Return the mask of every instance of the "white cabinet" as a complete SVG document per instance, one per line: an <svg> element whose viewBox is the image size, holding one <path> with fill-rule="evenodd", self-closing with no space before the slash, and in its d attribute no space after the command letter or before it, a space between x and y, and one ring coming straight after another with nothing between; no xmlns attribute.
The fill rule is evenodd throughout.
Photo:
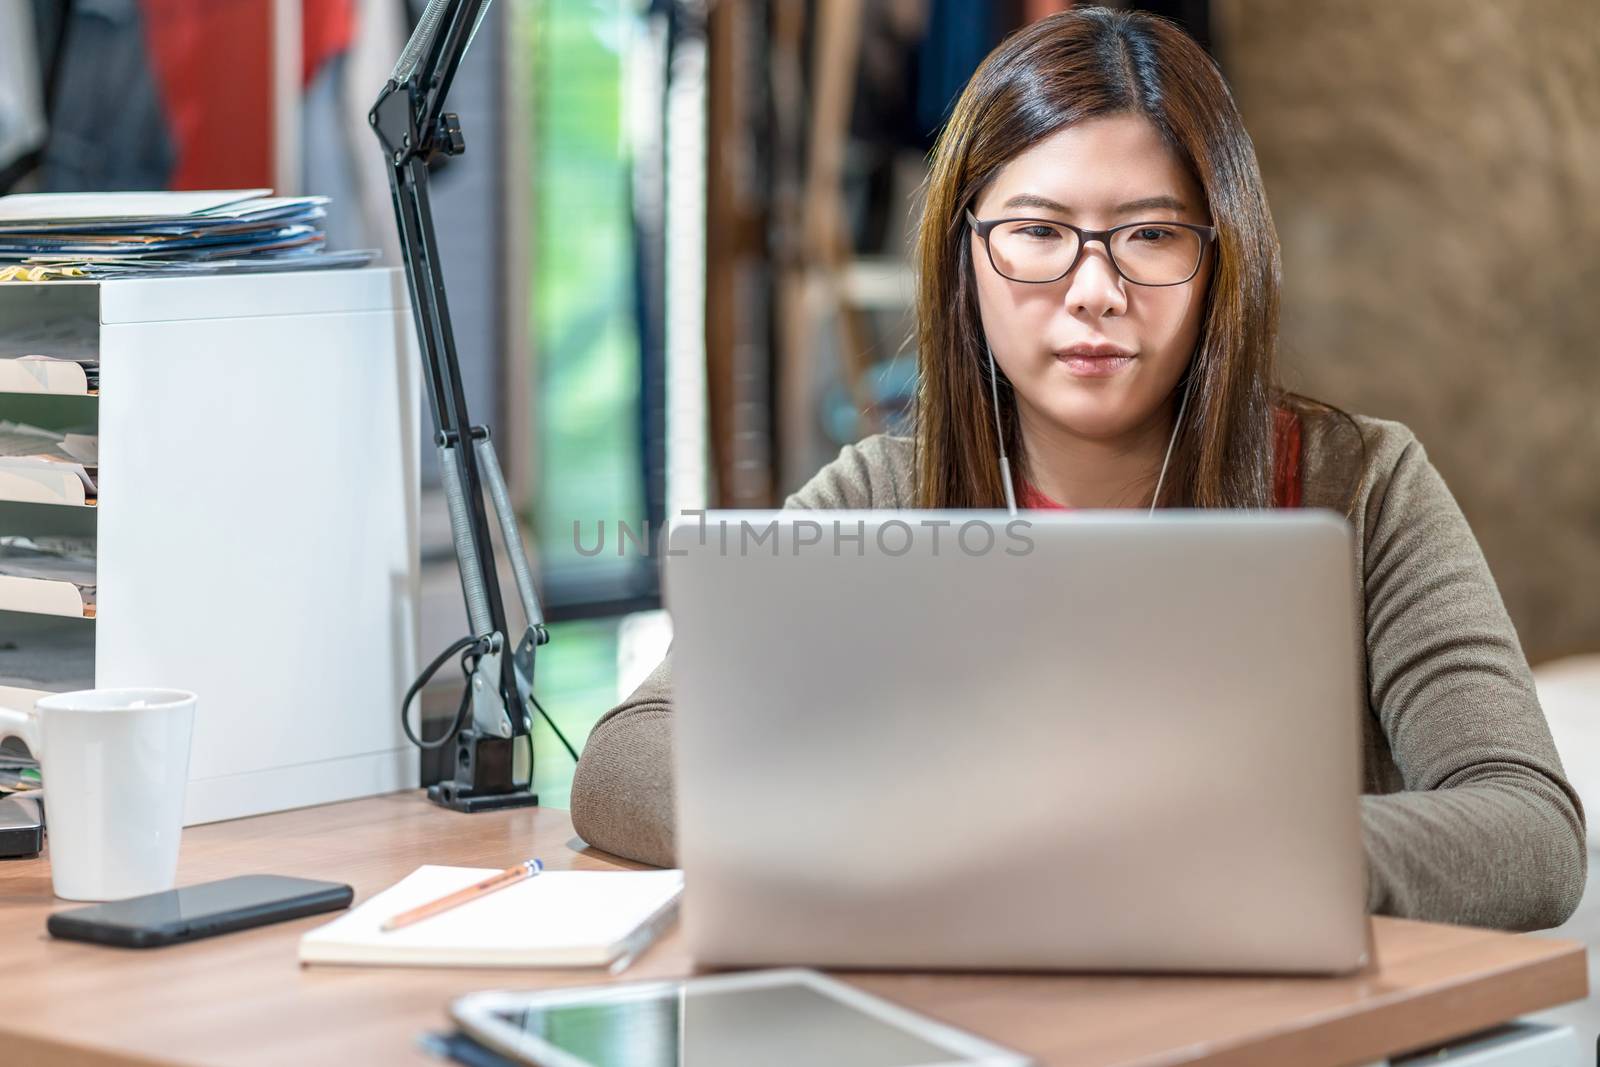
<svg viewBox="0 0 1600 1067"><path fill-rule="evenodd" d="M420 374L403 274L387 269L36 284L0 283L0 356L81 346L99 359L98 393L66 374L0 394L0 418L98 428L99 498L95 504L0 502L0 533L75 534L96 540L93 607L68 583L0 582L0 686L58 691L85 685L179 687L199 694L186 821L192 824L417 786L418 762L397 725L400 701L416 670Z"/></svg>

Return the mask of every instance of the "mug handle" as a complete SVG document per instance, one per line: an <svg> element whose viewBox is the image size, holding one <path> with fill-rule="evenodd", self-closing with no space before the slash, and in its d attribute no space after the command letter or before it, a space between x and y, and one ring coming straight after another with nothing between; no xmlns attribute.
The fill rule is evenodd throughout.
<svg viewBox="0 0 1600 1067"><path fill-rule="evenodd" d="M42 762L43 758L41 732L38 728L38 718L33 714L0 705L0 740L10 737L18 738L25 743L34 759Z"/></svg>

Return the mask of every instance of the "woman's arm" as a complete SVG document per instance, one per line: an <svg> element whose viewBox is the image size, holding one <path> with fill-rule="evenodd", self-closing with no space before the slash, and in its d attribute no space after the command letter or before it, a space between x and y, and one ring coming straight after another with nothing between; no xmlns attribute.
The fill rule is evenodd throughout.
<svg viewBox="0 0 1600 1067"><path fill-rule="evenodd" d="M671 650L631 696L603 716L590 732L575 773L570 804L574 828L589 845L622 856L662 867L675 863ZM908 485L902 446L878 436L843 448L838 456L784 502L784 510L838 509L900 506Z"/></svg>
<svg viewBox="0 0 1600 1067"><path fill-rule="evenodd" d="M632 694L601 718L590 733L575 771L570 804L574 828L588 844L620 856L659 866L674 865L674 814L670 646L667 655Z"/></svg>
<svg viewBox="0 0 1600 1067"><path fill-rule="evenodd" d="M1515 929L1557 926L1575 909L1585 882L1584 828L1581 802L1565 778L1537 697L1525 656L1478 544L1456 503L1419 443L1406 433L1386 478L1381 475L1367 502L1365 561L1366 636L1371 704L1385 731L1406 792L1362 798L1371 910L1415 918Z"/></svg>

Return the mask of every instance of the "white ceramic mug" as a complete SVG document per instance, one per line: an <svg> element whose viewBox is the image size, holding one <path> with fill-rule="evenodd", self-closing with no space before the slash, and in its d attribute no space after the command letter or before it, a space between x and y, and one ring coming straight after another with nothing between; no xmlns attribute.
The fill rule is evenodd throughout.
<svg viewBox="0 0 1600 1067"><path fill-rule="evenodd" d="M0 737L20 737L39 761L43 783L48 849L55 895L64 899L84 901L114 900L171 889L175 883L196 697L192 692L165 689L98 689L51 695L38 700L31 713L0 706Z"/></svg>

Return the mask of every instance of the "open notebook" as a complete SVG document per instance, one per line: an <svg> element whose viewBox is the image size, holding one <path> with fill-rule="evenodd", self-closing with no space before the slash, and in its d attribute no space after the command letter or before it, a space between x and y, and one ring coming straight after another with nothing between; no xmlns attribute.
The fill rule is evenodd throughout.
<svg viewBox="0 0 1600 1067"><path fill-rule="evenodd" d="M427 865L334 921L306 933L300 941L299 958L304 963L416 966L503 966L512 967L621 966L647 946L674 919L683 881L681 871L545 872L415 924L385 933L378 928L385 919L496 874L498 870Z"/></svg>

